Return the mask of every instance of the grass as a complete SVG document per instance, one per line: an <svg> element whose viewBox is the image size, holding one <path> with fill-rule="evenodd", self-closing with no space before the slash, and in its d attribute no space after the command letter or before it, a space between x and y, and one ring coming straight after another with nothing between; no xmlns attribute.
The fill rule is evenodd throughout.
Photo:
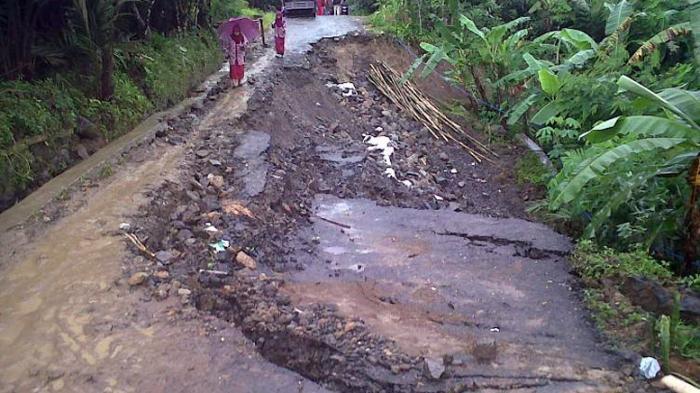
<svg viewBox="0 0 700 393"><path fill-rule="evenodd" d="M169 106L185 97L189 90L221 65L222 55L215 36L209 33L191 33L170 37L155 35L149 41L120 46L116 51L117 69L114 76L115 93L111 102L94 98L95 75L68 70L42 79L29 82L21 80L0 82L0 144L0 209L5 203L23 195L34 186L39 185L39 174L46 171L53 177L72 164L70 156L61 152L69 151L74 139L72 135L82 117L90 121L108 142L127 132L153 111Z"/></svg>
<svg viewBox="0 0 700 393"><path fill-rule="evenodd" d="M640 277L668 284L697 285L697 278L682 280L672 274L668 262L652 259L645 250L640 249L628 252L621 252L605 247L598 246L590 241L584 240L579 242L570 259L573 266L588 286L584 293L585 302L591 311L597 327L604 332L615 346L624 346L639 352L653 355L662 359L672 355L694 360L700 360L700 326L686 322L681 322L678 316L678 304L674 310L675 316L656 316L632 304L630 300L617 289L626 277ZM663 319L672 321L671 333L662 330L663 324L658 323Z"/></svg>
<svg viewBox="0 0 700 393"><path fill-rule="evenodd" d="M528 184L532 184L538 186L546 186L553 174L540 162L539 158L535 153L528 151L527 153L518 159L515 168L515 172L517 181L519 185Z"/></svg>
<svg viewBox="0 0 700 393"><path fill-rule="evenodd" d="M258 19L262 18L266 30L269 28L273 22L275 18L275 12L264 12L258 9L250 8L245 6L241 11L241 15L253 19Z"/></svg>

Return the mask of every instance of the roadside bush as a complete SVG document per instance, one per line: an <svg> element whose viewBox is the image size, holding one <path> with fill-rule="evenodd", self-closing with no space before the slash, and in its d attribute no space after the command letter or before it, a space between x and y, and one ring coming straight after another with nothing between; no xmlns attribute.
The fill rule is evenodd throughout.
<svg viewBox="0 0 700 393"><path fill-rule="evenodd" d="M154 35L152 39L140 46L131 53L127 63L130 67L130 73L139 75L136 82L140 84L146 95L156 108L163 108L183 98L188 90L196 84L205 76L216 70L221 64L222 56L216 40L212 34L194 34L168 38L161 35Z"/></svg>
<svg viewBox="0 0 700 393"><path fill-rule="evenodd" d="M117 70L114 75L115 91L110 102L93 97L85 77L70 73L64 73L33 82L18 80L0 83L0 172L0 209L12 204L15 198L23 196L34 186L65 170L75 159L70 153L78 118L82 116L96 125L106 142L124 134L154 110L163 108L184 98L189 90L221 65L222 56L216 40L210 33L192 33L169 38L156 34L149 41L131 44L118 48Z"/></svg>

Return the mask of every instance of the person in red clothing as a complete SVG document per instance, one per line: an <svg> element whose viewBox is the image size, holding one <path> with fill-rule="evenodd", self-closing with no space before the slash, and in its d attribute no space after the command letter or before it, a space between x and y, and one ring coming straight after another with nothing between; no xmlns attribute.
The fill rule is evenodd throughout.
<svg viewBox="0 0 700 393"><path fill-rule="evenodd" d="M275 21L272 26L274 28L275 40L275 47L277 56L281 57L284 55L285 49L286 25L284 18L283 11L278 11Z"/></svg>
<svg viewBox="0 0 700 393"><path fill-rule="evenodd" d="M230 68L230 77L234 86L240 86L244 78L245 52L246 40L244 35L242 34L239 26L234 26L232 31L231 38L228 49L228 53Z"/></svg>
<svg viewBox="0 0 700 393"><path fill-rule="evenodd" d="M317 0L317 14L318 16L322 16L325 15L324 12L325 0Z"/></svg>

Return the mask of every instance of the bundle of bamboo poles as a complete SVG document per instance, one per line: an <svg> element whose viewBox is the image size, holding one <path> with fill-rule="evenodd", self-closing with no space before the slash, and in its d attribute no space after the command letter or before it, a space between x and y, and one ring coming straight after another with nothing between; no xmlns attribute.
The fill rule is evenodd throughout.
<svg viewBox="0 0 700 393"><path fill-rule="evenodd" d="M487 161L492 162L497 155L476 138L470 135L458 124L448 117L424 94L409 80L403 81L400 74L384 63L377 65L370 65L369 77L371 82L396 105L426 127L435 138L455 142L465 149L477 162Z"/></svg>

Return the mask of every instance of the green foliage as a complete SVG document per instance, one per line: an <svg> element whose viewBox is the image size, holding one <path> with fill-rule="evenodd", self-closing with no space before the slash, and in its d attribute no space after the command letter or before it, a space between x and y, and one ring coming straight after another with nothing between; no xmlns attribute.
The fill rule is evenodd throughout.
<svg viewBox="0 0 700 393"><path fill-rule="evenodd" d="M540 161L538 156L532 152L528 152L517 161L515 169L516 178L519 184L531 184L539 186L545 186L551 178L552 176L551 172Z"/></svg>
<svg viewBox="0 0 700 393"><path fill-rule="evenodd" d="M669 317L665 315L663 315L658 322L659 336L661 358L661 362L664 372L670 372L670 364L671 342L671 325Z"/></svg>
<svg viewBox="0 0 700 393"><path fill-rule="evenodd" d="M151 40L132 53L127 62L131 70L138 70L145 76L141 82L143 90L156 107L161 108L178 101L184 97L187 91L206 75L215 70L221 63L221 55L214 37L209 34L194 34L168 38L155 34ZM182 77L186 75L190 77Z"/></svg>
<svg viewBox="0 0 700 393"><path fill-rule="evenodd" d="M96 125L107 142L124 134L156 108L161 108L184 97L189 89L220 65L220 51L212 34L191 34L168 38L155 34L150 41L122 48L123 64L114 74L114 95L110 101L91 98L89 84L84 77L68 73L32 82L20 81L0 82L0 183L0 198L5 199L19 194L36 183L39 173L46 171L51 175L57 174L70 164L70 157L60 152L69 150L79 115L85 117ZM51 154L57 158L46 161ZM36 147L41 147L42 154Z"/></svg>
<svg viewBox="0 0 700 393"><path fill-rule="evenodd" d="M639 248L629 252L620 252L604 246L599 246L588 240L580 240L571 258L572 265L581 275L587 279L597 280L605 278L635 276L658 280L666 280L672 278L672 273L667 262L652 259L645 250Z"/></svg>
<svg viewBox="0 0 700 393"><path fill-rule="evenodd" d="M550 207L554 210L560 210L565 206L572 218L587 212L595 212L588 222L586 233L592 237L621 239L627 244L639 242L650 246L661 236L672 237L685 212L682 203L670 204L664 198L682 200L681 195L688 190L682 186L684 180L667 176L685 173L692 159L700 150L700 127L695 123L700 117L700 92L677 89L667 89L657 94L626 77L621 77L618 83L621 87L637 96L637 105L655 115L618 117L600 123L584 136L593 144L581 153L567 155L563 161L563 169L550 185ZM659 198L651 207L643 204L650 198ZM643 235L642 228L652 228ZM618 237L612 234L616 229Z"/></svg>

